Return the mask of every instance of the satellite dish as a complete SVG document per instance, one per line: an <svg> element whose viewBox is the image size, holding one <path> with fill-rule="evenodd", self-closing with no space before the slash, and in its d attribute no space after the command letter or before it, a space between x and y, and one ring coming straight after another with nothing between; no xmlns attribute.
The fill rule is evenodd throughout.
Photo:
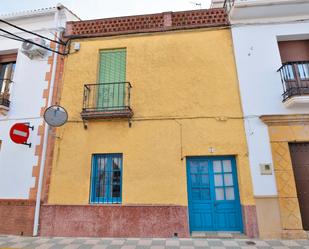
<svg viewBox="0 0 309 249"><path fill-rule="evenodd" d="M68 114L66 110L62 107L58 105L54 105L49 107L45 110L44 117L44 119L47 124L53 127L58 127L63 125L67 122L68 118Z"/></svg>

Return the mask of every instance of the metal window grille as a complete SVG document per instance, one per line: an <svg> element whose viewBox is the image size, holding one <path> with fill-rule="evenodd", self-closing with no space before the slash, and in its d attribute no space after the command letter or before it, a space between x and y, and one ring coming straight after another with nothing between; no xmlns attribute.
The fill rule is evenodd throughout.
<svg viewBox="0 0 309 249"><path fill-rule="evenodd" d="M12 81L16 64L15 62L10 62L12 63L4 63L0 64L0 106L3 106L9 108L10 104L10 85Z"/></svg>
<svg viewBox="0 0 309 249"><path fill-rule="evenodd" d="M91 195L90 202L95 204L104 203L121 203L122 185L122 154L97 154L92 156L92 165L91 188Z"/></svg>
<svg viewBox="0 0 309 249"><path fill-rule="evenodd" d="M14 72L16 64L17 63L14 62L10 63L4 63L0 64L0 93L9 92L9 85L12 81L13 80Z"/></svg>
<svg viewBox="0 0 309 249"><path fill-rule="evenodd" d="M233 6L234 6L235 2L235 0L225 0L224 3L223 7L225 8L228 13L229 13Z"/></svg>

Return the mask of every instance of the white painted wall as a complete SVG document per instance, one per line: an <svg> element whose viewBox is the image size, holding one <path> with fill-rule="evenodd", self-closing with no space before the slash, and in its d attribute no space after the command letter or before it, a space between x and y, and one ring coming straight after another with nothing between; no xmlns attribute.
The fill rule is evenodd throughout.
<svg viewBox="0 0 309 249"><path fill-rule="evenodd" d="M19 50L22 42L10 40L6 38L0 37L0 55L14 51L18 51L18 55L16 65L13 81L11 86L10 109L6 116L0 115L0 140L3 142L0 150L0 199L28 199L30 188L34 186L36 180L32 176L32 170L33 166L38 165L38 158L35 154L35 146L40 144L41 136L37 135L39 125L43 124L43 119L40 115L41 107L45 106L45 99L43 99L43 91L48 87L48 83L45 79L46 72L50 72L50 66L47 62L47 58L52 52L48 52L44 58L36 58L32 60L27 57ZM48 11L45 15L34 16L32 15L18 16L18 18L10 17L9 22L53 39L56 31L57 33L55 18L56 9L52 12ZM12 142L9 136L9 132L12 125L19 122L29 122L34 127L34 131L30 131L30 137L28 141L32 143L32 147L16 144ZM0 24L0 28L2 28L26 38L32 38L33 36L11 28L4 24ZM65 24L63 13L57 23ZM69 16L68 20L76 20L75 16Z"/></svg>
<svg viewBox="0 0 309 249"><path fill-rule="evenodd" d="M235 56L236 60L243 110L246 117L245 124L249 149L249 156L252 178L253 178L254 192L255 196L276 195L277 193L275 175L265 176L260 175L259 163L272 163L272 158L267 127L258 117L262 115L277 114L301 114L305 113L309 114L309 107L286 108L283 104L281 95L283 92L280 75L277 71L281 65L281 60L277 40L294 39L309 37L309 21L304 21L300 22L270 24L258 25L233 25L232 30Z"/></svg>
<svg viewBox="0 0 309 249"><path fill-rule="evenodd" d="M235 0L234 6L229 13L230 21L232 24L241 23L252 23L250 24L277 22L284 22L298 20L308 20L309 1L305 0L242 0Z"/></svg>

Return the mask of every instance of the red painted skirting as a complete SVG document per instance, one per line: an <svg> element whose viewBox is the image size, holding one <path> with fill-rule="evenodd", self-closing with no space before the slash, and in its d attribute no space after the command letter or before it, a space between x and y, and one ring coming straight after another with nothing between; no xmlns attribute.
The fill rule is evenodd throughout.
<svg viewBox="0 0 309 249"><path fill-rule="evenodd" d="M30 236L32 235L35 204L35 201L23 200L5 200L1 199L0 202L0 234L21 235L25 235Z"/></svg>
<svg viewBox="0 0 309 249"><path fill-rule="evenodd" d="M95 237L173 237L175 232L180 237L189 237L188 218L188 212L187 207L183 206L121 206L115 205L111 206L105 205L43 205L41 208L41 213L40 236L72 236Z"/></svg>
<svg viewBox="0 0 309 249"><path fill-rule="evenodd" d="M256 206L254 205L250 205L246 206L242 206L243 219L244 229L244 233L250 238L258 238L259 236L259 231L257 217Z"/></svg>

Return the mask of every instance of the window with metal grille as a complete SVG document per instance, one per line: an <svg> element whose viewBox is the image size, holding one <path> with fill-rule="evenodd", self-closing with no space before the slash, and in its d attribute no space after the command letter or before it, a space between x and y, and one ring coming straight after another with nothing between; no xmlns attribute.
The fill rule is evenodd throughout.
<svg viewBox="0 0 309 249"><path fill-rule="evenodd" d="M10 62L8 63L0 63L0 106L2 106L9 107L10 103L10 85L12 81L14 73L14 71L16 63L14 62Z"/></svg>
<svg viewBox="0 0 309 249"><path fill-rule="evenodd" d="M91 192L90 203L121 203L122 183L122 154L96 154L92 156L92 163L91 186Z"/></svg>

